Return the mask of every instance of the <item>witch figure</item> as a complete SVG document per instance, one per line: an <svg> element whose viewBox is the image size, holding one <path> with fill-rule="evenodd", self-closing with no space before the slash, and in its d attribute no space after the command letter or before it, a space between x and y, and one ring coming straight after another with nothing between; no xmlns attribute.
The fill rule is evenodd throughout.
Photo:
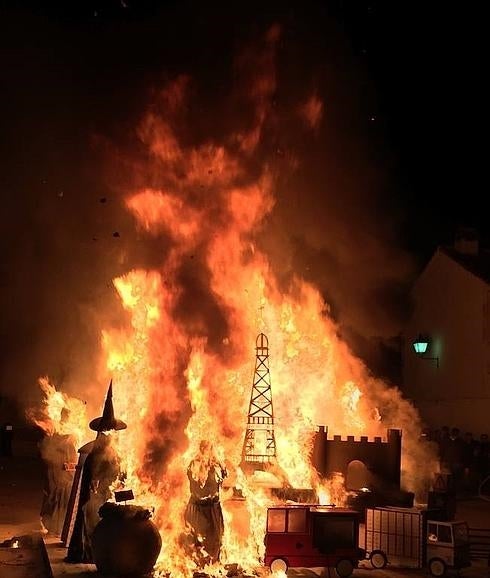
<svg viewBox="0 0 490 578"><path fill-rule="evenodd" d="M112 442L111 435L107 432L125 429L127 425L122 421L115 418L112 400L112 380L111 380L106 398L102 417L92 420L89 425L92 430L98 432L92 448L84 463L80 485L78 506L74 524L73 532L68 549L67 561L75 563L93 563L91 539L95 527L100 520L99 509L111 496L111 487L120 475L120 461Z"/></svg>
<svg viewBox="0 0 490 578"><path fill-rule="evenodd" d="M219 462L215 454L211 443L203 440L200 444L199 454L189 464L187 472L190 486L190 497L185 514L185 518L191 529L196 553L202 565L215 562L219 560L221 546L224 528L223 516L220 501L220 488L227 474L225 467Z"/></svg>

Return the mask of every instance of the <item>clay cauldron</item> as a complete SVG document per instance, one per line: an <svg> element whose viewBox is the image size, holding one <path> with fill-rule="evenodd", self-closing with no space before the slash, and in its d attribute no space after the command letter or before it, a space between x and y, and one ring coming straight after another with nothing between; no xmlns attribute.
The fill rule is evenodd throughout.
<svg viewBox="0 0 490 578"><path fill-rule="evenodd" d="M128 505L119 505L114 503L106 502L99 510L99 514L102 518L95 528L92 537L92 545L94 561L99 572L104 575L115 575L123 577L144 576L151 574L162 545L161 537L154 523L150 520L151 512L143 507Z"/></svg>

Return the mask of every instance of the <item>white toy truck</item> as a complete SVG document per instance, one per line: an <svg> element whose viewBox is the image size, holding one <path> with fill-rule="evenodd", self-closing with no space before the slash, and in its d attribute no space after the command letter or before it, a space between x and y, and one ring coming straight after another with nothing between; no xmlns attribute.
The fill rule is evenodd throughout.
<svg viewBox="0 0 490 578"><path fill-rule="evenodd" d="M432 576L444 576L448 568L458 569L470 566L470 555L468 537L468 528L466 522L428 520L431 511L414 508L377 507L366 509L366 523L360 531L360 546L365 549L367 557L374 568L383 568L388 564L401 567L422 568L427 567Z"/></svg>

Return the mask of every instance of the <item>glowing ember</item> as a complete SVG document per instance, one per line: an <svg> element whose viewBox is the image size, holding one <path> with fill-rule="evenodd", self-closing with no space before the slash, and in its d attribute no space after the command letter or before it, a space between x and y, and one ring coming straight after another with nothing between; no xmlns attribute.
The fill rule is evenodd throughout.
<svg viewBox="0 0 490 578"><path fill-rule="evenodd" d="M330 495L327 489L323 487L321 487L317 490L318 494L318 503L321 505L328 505L332 503L330 497Z"/></svg>
<svg viewBox="0 0 490 578"><path fill-rule="evenodd" d="M345 489L345 481L343 475L335 471L329 478L317 486L316 491L318 498L318 503L321 505L333 505L339 507L343 507L347 505L348 492Z"/></svg>
<svg viewBox="0 0 490 578"><path fill-rule="evenodd" d="M419 422L415 410L397 391L374 378L341 340L319 290L296 275L280 282L258 241L258 234L274 206L275 179L270 166L263 162L262 142L275 93L274 53L280 30L274 27L265 38L263 49L250 67L251 81L245 100L253 110L251 126L246 130L232 130L220 142L208 141L193 145L181 137L189 105L191 80L182 76L166 87L140 125L138 135L147 152L147 164L136 177L142 188L130 192L124 201L142 234L165 239L159 265L150 270L134 269L113 281L126 323L116 329L108 327L101 336L104 368L101 384L113 377L115 413L129 425L115 440L127 474L126 487L133 490L138 504L155 508L155 521L161 532L163 545L157 568L161 576L190 577L198 564L186 547L184 512L190 495L186 471L202 440L210 441L229 474L221 496L225 526L220 562L204 569L211 576L223 575L224 564L238 563L251 572L263 558L266 510L274 502L267 483L260 484L260 475L247 478L240 468L255 358L255 339L262 331L269 336L270 368L274 402L274 427L279 478L294 488L316 488L321 503L345 504L346 495L342 477L335 476L320 485L309 461L315 425L328 423L329 431L339 434L381 436L389 426L403 429L404 480L413 488L416 461L421 475L436 470L429 459L419 459L423 448L417 445ZM316 93L301 108L306 130L317 129L324 108ZM232 487L241 490L240 499Z"/></svg>

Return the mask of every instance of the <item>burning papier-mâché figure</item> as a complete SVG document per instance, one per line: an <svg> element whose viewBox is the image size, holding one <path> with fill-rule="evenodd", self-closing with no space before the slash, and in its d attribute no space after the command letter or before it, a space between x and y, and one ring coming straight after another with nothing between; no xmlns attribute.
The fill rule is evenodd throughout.
<svg viewBox="0 0 490 578"><path fill-rule="evenodd" d="M57 536L61 534L73 480L75 464L77 457L75 441L73 436L66 434L61 434L55 431L51 434L45 436L39 445L40 453L46 465L46 476L40 515L43 531ZM61 424L69 418L69 409L63 408L61 415Z"/></svg>
<svg viewBox="0 0 490 578"><path fill-rule="evenodd" d="M93 558L91 540L95 527L100 520L99 509L111 496L111 487L120 475L120 461L116 451L112 444L112 438L108 432L121 430L127 427L124 422L115 418L112 400L112 380L107 395L102 416L91 421L90 428L98 433L92 448L85 461L80 484L79 499L72 536L69 544L67 561L75 563L93 563Z"/></svg>
<svg viewBox="0 0 490 578"><path fill-rule="evenodd" d="M215 454L212 444L207 441L201 441L198 455L190 462L187 471L190 487L190 497L185 514L186 523L190 526L197 556L201 564L211 563L219 560L220 551L224 528L223 516L220 501L220 488L227 474L225 467L220 463Z"/></svg>

